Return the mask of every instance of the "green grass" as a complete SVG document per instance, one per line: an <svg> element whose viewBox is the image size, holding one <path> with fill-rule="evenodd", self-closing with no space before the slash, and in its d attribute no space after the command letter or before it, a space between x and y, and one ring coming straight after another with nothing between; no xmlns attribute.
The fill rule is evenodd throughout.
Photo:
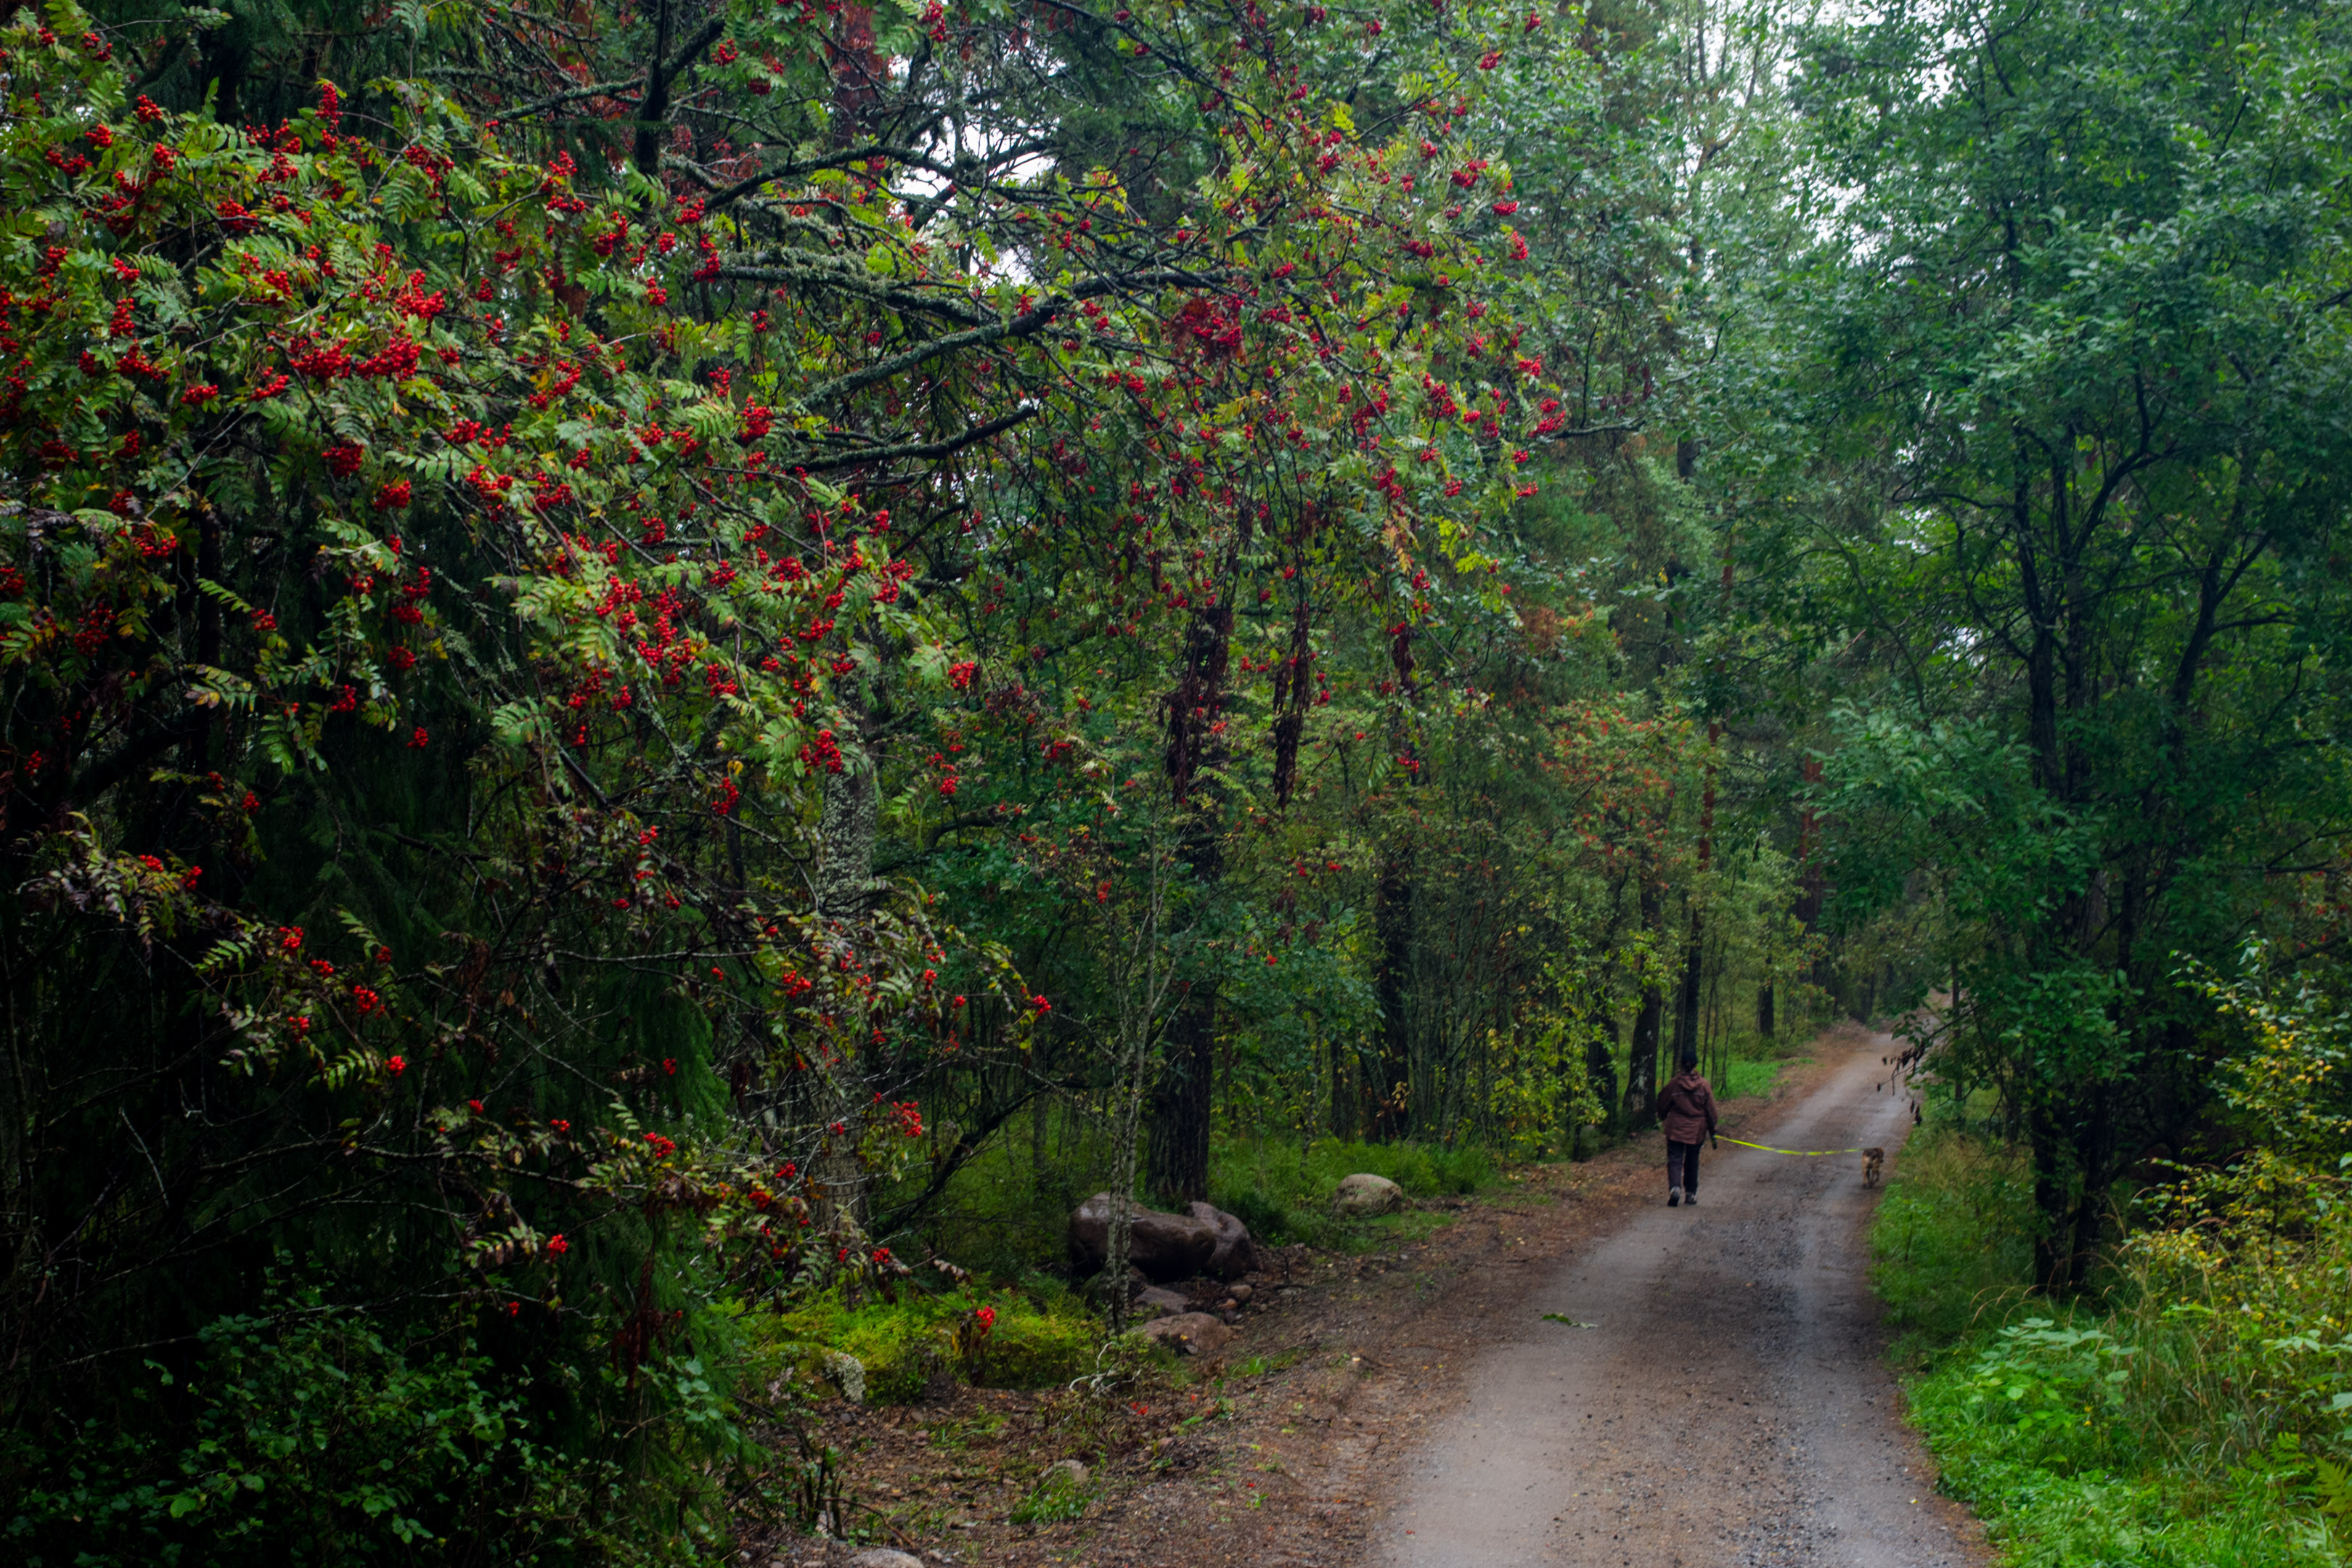
<svg viewBox="0 0 2352 1568"><path fill-rule="evenodd" d="M1912 1141L1874 1228L1874 1279L1901 1332L1896 1352L1915 1369L1908 1384L1912 1416L1937 1459L1945 1489L1975 1508L2012 1568L2312 1568L2342 1563L2317 1505L2334 1487L2326 1463L2342 1453L2341 1417L2320 1418L2347 1372L2345 1352L2309 1335L2277 1334L2292 1324L2211 1308L2186 1283L2126 1261L2105 1278L2103 1296L2059 1306L2029 1289L2034 1219L2027 1166L2018 1152L1934 1125Z"/></svg>
<svg viewBox="0 0 2352 1568"><path fill-rule="evenodd" d="M2008 1379L2042 1367L2043 1358L2015 1356L2011 1346L1988 1345L1977 1360L1958 1357L1912 1384L1912 1409L1944 1471L1944 1489L1970 1505L1985 1521L2010 1568L2331 1568L2344 1561L2329 1545L2326 1528L2294 1478L2223 1477L2218 1484L2189 1484L2156 1459L2133 1430L2117 1431L2116 1418L2083 1415L2097 1408L2098 1389L2058 1376L2039 1384L2050 1404L2023 1406L2007 1398ZM2059 1425L2040 1430L2027 1424L2036 1413L2052 1416Z"/></svg>
<svg viewBox="0 0 2352 1568"><path fill-rule="evenodd" d="M1080 1202L1108 1185L1108 1145L1094 1130L1057 1130L1042 1165L1034 1161L1029 1141L1015 1128L1008 1128L988 1141L955 1173L920 1226L922 1240L942 1256L985 1277L1013 1279L1066 1268L1067 1218ZM912 1196L930 1177L926 1166L876 1198L875 1211L885 1214ZM879 1237L906 1251L898 1237Z"/></svg>
<svg viewBox="0 0 2352 1568"><path fill-rule="evenodd" d="M1378 1144L1324 1139L1309 1141L1220 1139L1212 1155L1212 1202L1242 1218L1255 1237L1272 1246L1299 1243L1342 1250L1374 1250L1419 1238L1444 1222L1436 1214L1408 1212L1365 1220L1343 1220L1331 1214L1331 1200L1340 1180L1350 1173L1372 1173L1396 1182L1410 1198L1467 1194L1495 1184L1498 1174L1493 1157L1482 1149L1404 1142Z"/></svg>
<svg viewBox="0 0 2352 1568"><path fill-rule="evenodd" d="M790 1357L796 1346L819 1347L854 1356L865 1370L867 1403L900 1404L918 1398L936 1375L982 1387L1034 1388L1062 1384L1093 1370L1106 1331L1073 1293L1056 1282L1033 1278L1023 1291L961 1289L932 1295L905 1289L896 1303L871 1301L851 1308L834 1296L779 1318L746 1321L773 1350ZM957 1333L983 1304L995 1310L996 1321L973 1355L963 1354Z"/></svg>
<svg viewBox="0 0 2352 1568"><path fill-rule="evenodd" d="M852 1355L864 1369L867 1401L909 1402L942 1374L982 1386L1042 1387L1092 1373L1108 1329L1056 1276L1066 1268L1066 1219L1076 1204L1100 1188L1108 1162L1098 1137L1057 1137L1041 1166L1023 1137L994 1138L956 1173L920 1230L920 1241L983 1279L1020 1279L1018 1291L902 1291L898 1303L868 1302L851 1309L835 1297L763 1323L765 1347L816 1375L823 1373L821 1347ZM1343 1250L1376 1250L1404 1246L1445 1223L1442 1214L1419 1210L1344 1223L1330 1214L1330 1197L1341 1177L1362 1171L1389 1177L1415 1197L1473 1193L1496 1181L1496 1163L1484 1151L1428 1146L1220 1138L1213 1148L1212 1199L1240 1216L1269 1246L1302 1242ZM984 1355L969 1363L955 1343L955 1330L983 1300L999 1313ZM883 1214L918 1191L929 1173L919 1169L875 1201ZM913 1252L906 1238L890 1237L898 1251Z"/></svg>
<svg viewBox="0 0 2352 1568"><path fill-rule="evenodd" d="M1722 1084L1717 1086L1719 1098L1726 1100L1768 1095L1773 1091L1784 1071L1808 1063L1811 1058L1804 1057L1759 1058L1734 1058L1730 1061Z"/></svg>
<svg viewBox="0 0 2352 1568"><path fill-rule="evenodd" d="M2022 1152L1954 1134L1939 1125L1911 1139L1879 1207L1873 1234L1873 1282L1890 1310L1887 1321L1900 1332L1895 1353L1908 1360L1954 1342L1974 1327L1997 1326L2030 1294L2035 1223L2031 1174Z"/></svg>
<svg viewBox="0 0 2352 1568"><path fill-rule="evenodd" d="M1051 1470L1040 1479L1028 1496L1012 1510L1009 1521L1015 1525L1033 1525L1063 1521L1082 1517L1092 1500L1092 1488L1076 1482L1066 1471Z"/></svg>
<svg viewBox="0 0 2352 1568"><path fill-rule="evenodd" d="M1343 1250L1374 1250L1408 1244L1444 1222L1441 1215L1410 1211L1368 1220L1342 1222L1330 1215L1330 1199L1341 1177L1361 1172L1386 1176L1414 1198L1475 1193L1499 1179L1495 1159L1485 1150L1408 1142L1373 1143L1224 1136L1212 1146L1211 1201L1241 1217L1257 1238L1270 1245L1307 1244ZM1068 1215L1077 1204L1102 1187L1108 1161L1096 1142L1055 1146L1063 1163L1034 1167L1022 1139L999 1137L959 1169L922 1227L922 1239L941 1255L988 1277L1016 1278L1065 1268ZM885 1213L914 1186L912 1177L898 1190L881 1194L875 1206Z"/></svg>

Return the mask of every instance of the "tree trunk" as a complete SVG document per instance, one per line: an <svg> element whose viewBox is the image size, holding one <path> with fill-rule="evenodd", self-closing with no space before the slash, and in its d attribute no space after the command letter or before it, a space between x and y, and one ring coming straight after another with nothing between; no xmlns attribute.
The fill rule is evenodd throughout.
<svg viewBox="0 0 2352 1568"><path fill-rule="evenodd" d="M1374 891L1375 996L1381 1014L1377 1070L1368 1089L1370 1106L1370 1131L1381 1140L1400 1139L1410 1130L1409 1107L1398 1103L1411 1071L1408 966L1411 963L1413 921L1410 849L1396 848L1383 858Z"/></svg>
<svg viewBox="0 0 2352 1568"><path fill-rule="evenodd" d="M1033 1192L1042 1197L1051 1194L1053 1184L1048 1176L1047 1137L1049 1109L1054 1096L1049 1091L1034 1095L1031 1101L1030 1135Z"/></svg>
<svg viewBox="0 0 2352 1568"><path fill-rule="evenodd" d="M1662 992L1653 987L1645 987L1641 1010L1637 1013L1633 1027L1632 1052L1621 1120L1627 1130L1642 1128L1654 1117L1657 1079L1657 1058L1664 1003Z"/></svg>
<svg viewBox="0 0 2352 1568"><path fill-rule="evenodd" d="M1797 875L1798 893L1793 912L1801 931L1810 935L1819 921L1826 889L1814 857L1818 839L1818 821L1811 803L1811 787L1819 784L1822 772L1819 758L1807 757L1800 767L1806 794L1800 822ZM1826 987L1831 980L1829 958L1825 952L1811 966L1811 979L1815 985Z"/></svg>
<svg viewBox="0 0 2352 1568"><path fill-rule="evenodd" d="M1230 606L1211 605L1196 612L1190 622L1180 679L1167 700L1168 733L1166 765L1171 795L1182 822L1180 857L1200 897L1212 898L1223 874L1222 791L1211 775L1227 758L1222 717L1233 616ZM1163 1063L1150 1095L1146 1177L1149 1189L1164 1201L1181 1203L1207 1198L1213 1109L1216 1002L1214 986L1204 978L1185 985L1165 1033Z"/></svg>
<svg viewBox="0 0 2352 1568"><path fill-rule="evenodd" d="M2038 1283L2053 1296L2063 1297L2078 1291L2085 1285L2104 1225L2105 1191L2114 1175L2114 1123L2108 1090L2092 1087L2080 1121L2070 1126L2048 1108L2036 1105L2024 1117L2034 1171L2034 1200L2042 1224L2035 1240L2035 1274Z"/></svg>
<svg viewBox="0 0 2352 1568"><path fill-rule="evenodd" d="M1607 1023L1605 1035L1597 1034L1588 1042L1585 1065L1589 1083L1596 1100L1611 1118L1601 1130L1612 1132L1616 1129L1617 1105L1617 1086L1615 1060L1620 1037L1618 1021L1612 1016ZM1588 1129L1579 1129L1575 1146L1580 1154L1584 1152Z"/></svg>
<svg viewBox="0 0 2352 1568"><path fill-rule="evenodd" d="M2034 1270L2037 1282L2053 1295L2063 1295L2074 1272L2072 1210L2074 1197L2069 1179L2072 1151L2050 1113L2037 1107L2026 1116L2034 1174L2034 1201L2042 1224L2034 1240Z"/></svg>
<svg viewBox="0 0 2352 1568"><path fill-rule="evenodd" d="M870 910L874 889L873 867L877 828L877 799L873 761L863 753L844 756L842 772L825 775L821 809L819 850L814 889L814 912L828 928L854 942L856 931Z"/></svg>
<svg viewBox="0 0 2352 1568"><path fill-rule="evenodd" d="M1774 985L1768 979L1759 985L1757 995L1756 1011L1756 1026L1759 1035L1767 1042L1772 1041L1776 1029Z"/></svg>
<svg viewBox="0 0 2352 1568"><path fill-rule="evenodd" d="M1215 999L1213 988L1199 984L1185 990L1164 1035L1164 1063L1153 1089L1149 1127L1148 1178L1152 1193L1171 1207L1207 1199L1213 1111Z"/></svg>
<svg viewBox="0 0 2352 1568"><path fill-rule="evenodd" d="M1696 1061L1699 1044L1704 965L1704 928L1699 899L1711 864L1713 822L1716 800L1714 752L1723 731L1719 721L1711 721L1707 729L1708 759L1705 766L1698 849L1698 879L1685 894L1688 918L1673 1061L1677 1069L1685 1061ZM1731 569L1727 556L1725 567L1725 586L1728 587Z"/></svg>
<svg viewBox="0 0 2352 1568"><path fill-rule="evenodd" d="M1371 1126L1374 1136L1389 1141L1407 1137L1414 1128L1414 1109L1408 1088L1412 1078L1411 967L1415 930L1413 858L1410 840L1391 847L1383 858L1375 889L1376 999L1382 1014L1378 1078L1374 1085ZM1409 701L1417 692L1417 658L1412 647L1413 629L1408 621L1394 629L1390 653L1398 688ZM1400 717L1391 734L1398 754L1410 759L1418 752L1405 720ZM1415 785L1426 781L1426 769L1412 769Z"/></svg>
<svg viewBox="0 0 2352 1568"><path fill-rule="evenodd" d="M1354 1053L1335 1036L1328 1037L1329 1068L1330 1075L1328 1088L1330 1136L1342 1141L1352 1141L1360 1135L1358 1068Z"/></svg>
<svg viewBox="0 0 2352 1568"><path fill-rule="evenodd" d="M1657 1084L1657 1059L1664 1001L1663 989L1646 973L1641 978L1641 1007L1635 1018L1622 1119L1626 1130L1640 1129L1654 1120ZM1653 879L1644 878L1640 897L1641 920L1645 930L1655 931L1663 900L1663 890Z"/></svg>
<svg viewBox="0 0 2352 1568"><path fill-rule="evenodd" d="M1686 1060L1695 1060L1697 1053L1704 963L1703 922L1695 897L1689 900L1688 927L1685 938L1672 1064L1677 1068Z"/></svg>

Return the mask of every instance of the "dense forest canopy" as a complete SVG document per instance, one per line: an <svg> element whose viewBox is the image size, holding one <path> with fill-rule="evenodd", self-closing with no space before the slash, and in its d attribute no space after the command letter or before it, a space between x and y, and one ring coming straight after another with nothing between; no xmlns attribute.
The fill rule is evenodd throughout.
<svg viewBox="0 0 2352 1568"><path fill-rule="evenodd" d="M1 28L0 963L6 1531L44 1561L473 1550L568 1559L692 1555L798 1461L772 1447L790 1414L725 1373L746 1314L831 1290L887 1291L1053 1260L1067 1205L1107 1187L1172 1205L1217 1194L1220 1141L1316 1136L1580 1153L1646 1122L1668 1054L1723 1063L1832 1013L1906 1014L1945 1091L1980 1099L2032 1152L2041 1281L2079 1289L2113 1238L2117 1184L2156 1153L2191 1168L2261 1138L2238 1084L2250 984L2335 995L2344 921L2347 212L2345 18L2329 5L1895 4L1834 21L1689 5L758 4L51 4Z"/></svg>

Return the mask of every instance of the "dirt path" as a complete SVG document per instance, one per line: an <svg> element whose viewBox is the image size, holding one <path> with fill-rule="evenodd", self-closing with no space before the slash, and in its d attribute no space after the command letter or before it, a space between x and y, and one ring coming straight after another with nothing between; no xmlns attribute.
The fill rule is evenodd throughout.
<svg viewBox="0 0 2352 1568"><path fill-rule="evenodd" d="M1045 1394L964 1389L941 1404L885 1410L835 1409L819 1435L843 1450L848 1479L898 1545L953 1568L1971 1568L1989 1560L1973 1521L1933 1490L1929 1465L1906 1428L1863 1268L1871 1204L1857 1156L1812 1160L1731 1150L1706 1155L1699 1207L1664 1208L1662 1141L1654 1131L1588 1163L1530 1167L1481 1197L1424 1200L1448 1222L1421 1241L1359 1257L1289 1248L1245 1310L1237 1341L1183 1383L1108 1409L1101 1431L1073 1430ZM1794 1149L1882 1144L1897 1164L1908 1102L1877 1091L1887 1039L1843 1026L1814 1040L1811 1063L1766 1098L1727 1107L1725 1132ZM1098 1496L1080 1519L1018 1524L1013 1508L1044 1464L1076 1455L1094 1462ZM839 1568L853 1553L840 1544L754 1535L742 1543L752 1568Z"/></svg>
<svg viewBox="0 0 2352 1568"><path fill-rule="evenodd" d="M1405 1459L1398 1496L1374 1529L1364 1561L1380 1568L1686 1568L1726 1563L1861 1568L1961 1568L1973 1555L1948 1510L1938 1507L1898 1420L1864 1273L1864 1234L1874 1194L1863 1185L1860 1157L1798 1158L1725 1146L1704 1163L1698 1206L1667 1209L1662 1189L1598 1243L1548 1263L1517 1316L1467 1368L1460 1403ZM1885 1037L1848 1038L1843 1058L1759 1141L1796 1149L1896 1148L1910 1127L1907 1099L1877 1091Z"/></svg>

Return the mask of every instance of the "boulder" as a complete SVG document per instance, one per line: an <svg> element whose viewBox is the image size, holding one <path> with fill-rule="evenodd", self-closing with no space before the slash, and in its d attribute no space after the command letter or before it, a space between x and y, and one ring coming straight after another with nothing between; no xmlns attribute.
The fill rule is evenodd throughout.
<svg viewBox="0 0 2352 1568"><path fill-rule="evenodd" d="M1148 1321L1181 1314L1192 1310L1191 1300L1181 1293L1158 1287L1150 1287L1139 1292L1135 1299L1134 1308L1138 1321Z"/></svg>
<svg viewBox="0 0 2352 1568"><path fill-rule="evenodd" d="M1152 1280L1162 1283L1192 1278L1204 1268L1216 1250L1217 1234L1210 1226L1188 1215L1173 1215L1134 1206L1130 1207L1129 1264ZM1081 1275L1097 1274L1108 1260L1113 1200L1108 1193L1097 1193L1074 1211L1067 1230L1071 1259Z"/></svg>
<svg viewBox="0 0 2352 1568"><path fill-rule="evenodd" d="M1338 1185L1333 1203L1334 1212L1343 1216L1359 1217L1393 1213L1402 1206L1404 1195L1402 1188L1389 1179L1370 1173L1356 1173L1345 1177Z"/></svg>
<svg viewBox="0 0 2352 1568"><path fill-rule="evenodd" d="M1202 1312L1191 1312L1173 1317L1160 1319L1145 1325L1142 1331L1148 1338L1189 1355L1207 1354L1223 1348L1231 1338L1232 1331L1212 1315Z"/></svg>
<svg viewBox="0 0 2352 1568"><path fill-rule="evenodd" d="M1264 1267L1260 1251L1244 1223L1236 1216L1200 1201L1188 1205L1188 1215L1211 1227L1216 1238L1215 1247L1203 1271L1217 1279L1231 1281Z"/></svg>

